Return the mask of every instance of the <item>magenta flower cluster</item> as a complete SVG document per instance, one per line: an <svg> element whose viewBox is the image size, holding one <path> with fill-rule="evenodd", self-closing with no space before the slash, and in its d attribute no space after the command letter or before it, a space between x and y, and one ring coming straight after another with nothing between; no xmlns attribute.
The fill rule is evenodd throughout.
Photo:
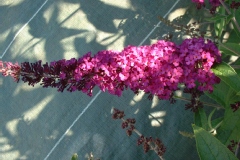
<svg viewBox="0 0 240 160"><path fill-rule="evenodd" d="M160 40L154 44L139 47L133 46L129 46L125 48L120 52L108 50L100 51L92 57L90 52L78 59L73 58L69 60L62 60L56 61L42 65L40 61L33 63L25 62L21 64L21 69L20 74L24 82L28 82L29 85L33 85L41 81L44 88L45 87L51 87L58 88L58 91L63 91L66 87L69 92L78 90L86 93L91 97L93 88L97 86L103 91L107 91L111 94L121 96L123 90L129 88L136 93L140 90L157 96L161 99L170 99L174 91L178 90L178 84L180 83L185 84L188 89L197 87L201 91L207 91L212 92L214 84L219 83L220 79L210 70L214 63L220 63L221 59L221 55L214 43L209 40L206 41L202 38L185 39L183 43L178 46L172 42Z"/></svg>
<svg viewBox="0 0 240 160"><path fill-rule="evenodd" d="M232 1L231 6L230 4L230 8L234 9L238 9L240 6L240 2L238 2Z"/></svg>
<svg viewBox="0 0 240 160"><path fill-rule="evenodd" d="M234 113L235 112L240 108L240 101L236 102L234 104L230 104L231 107Z"/></svg>
<svg viewBox="0 0 240 160"><path fill-rule="evenodd" d="M219 0L208 0L210 5L212 6L212 10L211 8L212 12L214 10L215 12L216 7L220 6L221 4ZM205 1L203 0L192 0L192 2L196 3L198 9L202 9L200 8L205 7Z"/></svg>
<svg viewBox="0 0 240 160"><path fill-rule="evenodd" d="M235 152L236 148L240 147L240 143L237 141L231 140L230 143L232 143L228 145L227 148L232 152L235 154Z"/></svg>
<svg viewBox="0 0 240 160"><path fill-rule="evenodd" d="M209 4L210 2L211 6L216 7L220 6L221 4L219 0L209 0ZM223 1L224 1L225 0L223 0Z"/></svg>
<svg viewBox="0 0 240 160"><path fill-rule="evenodd" d="M185 84L187 88L192 88L196 87L196 80L199 84L198 89L201 91L213 91L213 84L219 83L220 79L214 75L210 69L215 62L220 63L220 53L215 44L208 40L206 44L203 38L185 39L181 45L177 46L172 42L164 41L161 40L152 45L136 47L137 46L127 46L122 52L106 51L99 51L94 57L90 57L90 53L78 60L79 65L75 70L74 77L76 81L80 81L84 79L88 79L85 86L84 91L90 91L95 85L99 86L101 90L120 96L124 88L129 88L136 93L139 90L156 95L161 99L169 99L174 91L178 90L178 84L181 83ZM73 86L73 90L78 89Z"/></svg>
<svg viewBox="0 0 240 160"><path fill-rule="evenodd" d="M219 0L209 0L209 4L214 7L217 7L221 5L219 4L221 4ZM204 4L205 3L204 0L192 0L192 2L199 3L200 4Z"/></svg>

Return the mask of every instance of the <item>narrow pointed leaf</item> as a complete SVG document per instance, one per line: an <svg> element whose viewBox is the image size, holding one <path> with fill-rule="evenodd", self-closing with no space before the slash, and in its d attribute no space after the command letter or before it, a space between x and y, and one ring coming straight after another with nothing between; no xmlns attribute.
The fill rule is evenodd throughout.
<svg viewBox="0 0 240 160"><path fill-rule="evenodd" d="M238 160L232 152L216 138L213 135L202 128L197 126L193 124L192 126L193 128L196 141L196 144L199 156L201 160Z"/></svg>
<svg viewBox="0 0 240 160"><path fill-rule="evenodd" d="M217 19L214 24L214 27L216 36L218 36L220 38L224 29L225 23L225 19L223 18L219 19ZM219 11L218 12L223 15L225 14L225 9L223 7L219 7Z"/></svg>
<svg viewBox="0 0 240 160"><path fill-rule="evenodd" d="M204 18L205 20L210 22L214 22L218 20L220 20L228 17L224 15L212 15L214 16Z"/></svg>
<svg viewBox="0 0 240 160"><path fill-rule="evenodd" d="M212 121L212 117L216 110L216 107L209 115L208 120L208 124L211 130L212 129L213 129L211 121Z"/></svg>
<svg viewBox="0 0 240 160"><path fill-rule="evenodd" d="M220 51L221 51L225 54L229 55L240 56L240 45L237 43L223 43L225 44L220 44L219 47Z"/></svg>
<svg viewBox="0 0 240 160"><path fill-rule="evenodd" d="M226 110L223 121L220 127L217 131L217 138L224 144L228 145L232 139L233 140L238 141L240 138L240 109L235 112L230 108Z"/></svg>
<svg viewBox="0 0 240 160"><path fill-rule="evenodd" d="M214 84L214 89L212 93L205 92L205 96L206 95L214 100L223 107L225 108L229 107L229 104L232 100L235 95L236 97L236 92L231 88L223 81L222 80L219 84L215 85Z"/></svg>
<svg viewBox="0 0 240 160"><path fill-rule="evenodd" d="M213 71L216 75L217 76L228 85L236 92L239 92L240 90L240 78L234 69L226 63L225 62L221 62L223 63L217 65L212 68Z"/></svg>
<svg viewBox="0 0 240 160"><path fill-rule="evenodd" d="M212 127L215 128L218 124L222 122L224 118L222 117L218 118L217 118L211 121Z"/></svg>
<svg viewBox="0 0 240 160"><path fill-rule="evenodd" d="M208 124L207 117L205 112L201 107L195 114L194 116L195 124L207 130L208 130Z"/></svg>

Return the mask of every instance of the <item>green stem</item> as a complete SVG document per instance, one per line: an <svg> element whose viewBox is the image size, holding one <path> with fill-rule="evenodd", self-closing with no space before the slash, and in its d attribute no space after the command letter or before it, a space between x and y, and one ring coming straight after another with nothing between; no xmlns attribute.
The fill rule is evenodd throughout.
<svg viewBox="0 0 240 160"><path fill-rule="evenodd" d="M231 15L232 14L228 8L222 0L219 0L219 1L222 5L229 15ZM239 32L240 32L240 27L236 20L235 16L233 16L232 20L235 24Z"/></svg>
<svg viewBox="0 0 240 160"><path fill-rule="evenodd" d="M162 125L162 123L150 113L149 115L161 125Z"/></svg>
<svg viewBox="0 0 240 160"><path fill-rule="evenodd" d="M221 125L223 121L220 122L213 128L208 132L211 132L209 133L216 134L216 131L219 126L220 128L220 124Z"/></svg>
<svg viewBox="0 0 240 160"><path fill-rule="evenodd" d="M205 105L208 106L213 107L219 110L220 109L225 109L223 107L218 105L206 102L202 102L204 106ZM191 100L184 97L174 96L173 97L173 98L185 101L190 102L191 102Z"/></svg>
<svg viewBox="0 0 240 160"><path fill-rule="evenodd" d="M158 155L158 151L156 150L154 146L152 146L152 145L149 141L148 143L151 149L152 150L156 153L161 160L164 160L162 156ZM140 138L142 135L135 127L133 130ZM124 122L127 121L123 118L120 119Z"/></svg>
<svg viewBox="0 0 240 160"><path fill-rule="evenodd" d="M210 128L210 130L213 130L212 123L211 125L211 120L212 116L216 110L215 108L210 114L208 120L208 124Z"/></svg>

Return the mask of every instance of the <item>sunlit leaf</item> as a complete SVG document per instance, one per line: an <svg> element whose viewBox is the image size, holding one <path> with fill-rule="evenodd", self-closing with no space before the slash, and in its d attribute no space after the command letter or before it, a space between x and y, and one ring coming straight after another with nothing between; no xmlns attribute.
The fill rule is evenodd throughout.
<svg viewBox="0 0 240 160"><path fill-rule="evenodd" d="M216 75L217 76L228 85L236 92L239 92L240 90L240 78L234 69L229 65L224 62L221 62L223 63L217 65L212 68L213 71Z"/></svg>
<svg viewBox="0 0 240 160"><path fill-rule="evenodd" d="M72 160L78 160L78 156L76 152L75 155L74 153L71 159Z"/></svg>

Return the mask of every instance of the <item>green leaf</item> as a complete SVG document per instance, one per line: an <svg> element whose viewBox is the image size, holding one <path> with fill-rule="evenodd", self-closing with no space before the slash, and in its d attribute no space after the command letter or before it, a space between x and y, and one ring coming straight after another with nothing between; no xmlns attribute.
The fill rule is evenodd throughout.
<svg viewBox="0 0 240 160"><path fill-rule="evenodd" d="M72 160L78 160L78 156L77 153L74 153L71 159Z"/></svg>
<svg viewBox="0 0 240 160"><path fill-rule="evenodd" d="M234 27L234 31L238 38L240 38L240 33L238 29L237 28L237 27L234 22L232 23Z"/></svg>
<svg viewBox="0 0 240 160"><path fill-rule="evenodd" d="M240 90L240 78L235 71L231 66L224 62L221 62L223 63L217 65L212 68L212 70L215 74L217 76L228 85L236 92L239 92Z"/></svg>
<svg viewBox="0 0 240 160"><path fill-rule="evenodd" d="M237 35L235 30L233 29L229 31L229 37L225 37L226 42L231 43L235 43L240 44L240 34L239 36ZM218 46L220 46L219 44Z"/></svg>
<svg viewBox="0 0 240 160"><path fill-rule="evenodd" d="M236 93L238 94L236 95L240 96L240 91Z"/></svg>
<svg viewBox="0 0 240 160"><path fill-rule="evenodd" d="M220 38L222 34L224 27L224 20L218 20L214 23L214 27L216 36Z"/></svg>
<svg viewBox="0 0 240 160"><path fill-rule="evenodd" d="M185 137L192 138L190 139L194 138L194 134L192 133L187 132L183 131L179 131L179 135L180 134Z"/></svg>
<svg viewBox="0 0 240 160"><path fill-rule="evenodd" d="M224 19L226 16L223 18L219 19L215 21L214 26L216 36L218 36L220 38L224 29L225 25L225 19ZM222 15L226 14L225 13L225 9L223 7L219 7L219 9L218 13L220 13Z"/></svg>
<svg viewBox="0 0 240 160"><path fill-rule="evenodd" d="M204 18L205 20L210 22L214 22L218 20L220 20L228 17L224 15L218 15L220 14L216 15L217 14L213 15L210 17L206 17Z"/></svg>
<svg viewBox="0 0 240 160"><path fill-rule="evenodd" d="M227 16L225 20L226 20L226 24L228 24L234 16L235 15L231 14Z"/></svg>
<svg viewBox="0 0 240 160"><path fill-rule="evenodd" d="M221 125L217 131L217 138L224 144L229 144L231 140L233 140L238 141L240 138L240 109L235 112L230 108L226 110L225 113L223 121Z"/></svg>
<svg viewBox="0 0 240 160"><path fill-rule="evenodd" d="M235 59L237 60L232 63L231 62L231 66L235 69L236 73L240 76L240 57L237 59Z"/></svg>
<svg viewBox="0 0 240 160"><path fill-rule="evenodd" d="M208 130L208 124L207 117L205 112L201 107L196 113L195 111L194 120L195 124L205 129L206 130Z"/></svg>
<svg viewBox="0 0 240 160"><path fill-rule="evenodd" d="M202 128L197 126L193 124L192 126L194 131L196 141L196 145L200 159L203 160L238 160L232 152L216 138L211 134Z"/></svg>
<svg viewBox="0 0 240 160"><path fill-rule="evenodd" d="M235 14L234 15L236 19L236 21L239 25L240 19L240 11L238 8L236 11L235 9ZM240 37L240 32L237 28L237 27L233 21L232 22L232 23L234 26L235 33L239 36L237 37ZM233 13L233 12L232 11L232 13Z"/></svg>
<svg viewBox="0 0 240 160"><path fill-rule="evenodd" d="M216 128L218 124L222 122L224 118L222 117L218 117L220 118L217 118L211 121L212 127L215 128Z"/></svg>
<svg viewBox="0 0 240 160"><path fill-rule="evenodd" d="M225 54L229 55L240 56L240 45L236 43L223 43L225 44L220 44L219 47L220 51L221 51Z"/></svg>
<svg viewBox="0 0 240 160"><path fill-rule="evenodd" d="M229 107L229 104L232 103L233 100L232 99L236 96L236 92L231 88L223 81L222 81L218 84L214 85L214 89L212 93L205 92L205 96L206 95L214 100L219 104L225 108Z"/></svg>

